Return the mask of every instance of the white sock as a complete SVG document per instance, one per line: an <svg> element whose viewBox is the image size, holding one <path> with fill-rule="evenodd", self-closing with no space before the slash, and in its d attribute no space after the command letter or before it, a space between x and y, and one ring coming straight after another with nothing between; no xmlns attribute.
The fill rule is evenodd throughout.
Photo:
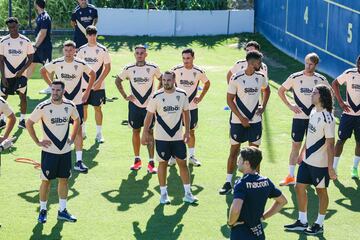
<svg viewBox="0 0 360 240"><path fill-rule="evenodd" d="M43 210L47 210L47 201L40 201L40 211Z"/></svg>
<svg viewBox="0 0 360 240"><path fill-rule="evenodd" d="M296 176L295 175L295 169L296 165L289 165L289 175L292 177Z"/></svg>
<svg viewBox="0 0 360 240"><path fill-rule="evenodd" d="M324 218L325 220L325 215L319 214L318 215L317 220L314 222L320 225L321 226L323 226Z"/></svg>
<svg viewBox="0 0 360 240"><path fill-rule="evenodd" d="M233 175L234 174L227 174L226 178L226 182L227 182L231 183Z"/></svg>
<svg viewBox="0 0 360 240"><path fill-rule="evenodd" d="M20 114L20 121L25 119L26 115L27 114Z"/></svg>
<svg viewBox="0 0 360 240"><path fill-rule="evenodd" d="M195 148L190 148L188 149L189 153L190 158L191 157L195 155Z"/></svg>
<svg viewBox="0 0 360 240"><path fill-rule="evenodd" d="M149 158L149 162L151 162L155 160L153 158Z"/></svg>
<svg viewBox="0 0 360 240"><path fill-rule="evenodd" d="M59 209L61 213L65 208L66 210L67 199L59 199Z"/></svg>
<svg viewBox="0 0 360 240"><path fill-rule="evenodd" d="M190 184L184 184L183 187L184 185L184 190L186 194L189 193L191 193L191 189Z"/></svg>
<svg viewBox="0 0 360 240"><path fill-rule="evenodd" d="M354 165L353 166L354 168L358 168L358 167L360 160L360 156L355 156L353 161Z"/></svg>
<svg viewBox="0 0 360 240"><path fill-rule="evenodd" d="M101 135L102 133L102 126L97 125L96 128L96 133L97 135Z"/></svg>
<svg viewBox="0 0 360 240"><path fill-rule="evenodd" d="M336 171L338 166L338 165L340 158L341 157L334 157L333 163L333 167Z"/></svg>
<svg viewBox="0 0 360 240"><path fill-rule="evenodd" d="M160 186L160 191L162 196L163 195L167 194L167 186Z"/></svg>
<svg viewBox="0 0 360 240"><path fill-rule="evenodd" d="M137 159L141 159L140 156L136 156L133 158Z"/></svg>
<svg viewBox="0 0 360 240"><path fill-rule="evenodd" d="M84 121L81 127L82 127L82 133L86 133L86 125Z"/></svg>
<svg viewBox="0 0 360 240"><path fill-rule="evenodd" d="M305 212L300 212L299 210L299 214L298 221L299 219L301 223L304 224L308 222L307 217L307 213Z"/></svg>
<svg viewBox="0 0 360 240"><path fill-rule="evenodd" d="M77 163L78 161L82 161L82 151L76 151L76 159Z"/></svg>

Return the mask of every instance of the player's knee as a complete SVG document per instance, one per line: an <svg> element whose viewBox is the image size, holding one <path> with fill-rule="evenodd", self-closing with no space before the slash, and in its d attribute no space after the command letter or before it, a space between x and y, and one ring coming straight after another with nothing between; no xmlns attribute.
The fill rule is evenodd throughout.
<svg viewBox="0 0 360 240"><path fill-rule="evenodd" d="M133 134L136 135L140 135L141 129L140 128L138 129L133 129Z"/></svg>
<svg viewBox="0 0 360 240"><path fill-rule="evenodd" d="M95 112L98 113L102 113L102 111L101 106L95 106L94 109Z"/></svg>

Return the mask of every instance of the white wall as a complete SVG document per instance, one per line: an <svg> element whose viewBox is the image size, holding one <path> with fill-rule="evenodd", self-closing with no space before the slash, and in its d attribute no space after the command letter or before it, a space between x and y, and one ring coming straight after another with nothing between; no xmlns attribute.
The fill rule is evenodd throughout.
<svg viewBox="0 0 360 240"><path fill-rule="evenodd" d="M208 35L212 35L229 34L254 31L254 10L234 10L204 11L178 11L156 10L124 9L98 8L99 18L98 27L100 35L121 36L185 36Z"/></svg>

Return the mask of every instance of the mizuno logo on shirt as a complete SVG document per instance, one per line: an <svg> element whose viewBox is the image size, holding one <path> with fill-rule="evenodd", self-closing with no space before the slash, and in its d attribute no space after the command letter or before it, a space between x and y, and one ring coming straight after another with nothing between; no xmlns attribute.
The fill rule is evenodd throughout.
<svg viewBox="0 0 360 240"><path fill-rule="evenodd" d="M314 89L308 88L300 88L300 93L304 93L311 94L313 90Z"/></svg>
<svg viewBox="0 0 360 240"><path fill-rule="evenodd" d="M164 106L163 109L164 112L175 112L181 109L180 108L178 105L177 105L173 106Z"/></svg>
<svg viewBox="0 0 360 240"><path fill-rule="evenodd" d="M21 52L23 51L14 49L10 49L9 48L8 53L14 55L19 55L23 53Z"/></svg>

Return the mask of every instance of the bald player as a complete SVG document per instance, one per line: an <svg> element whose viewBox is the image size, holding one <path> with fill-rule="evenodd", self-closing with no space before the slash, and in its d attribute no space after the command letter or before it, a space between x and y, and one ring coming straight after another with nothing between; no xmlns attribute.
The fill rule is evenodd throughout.
<svg viewBox="0 0 360 240"><path fill-rule="evenodd" d="M301 71L291 74L278 90L278 94L284 103L294 114L292 124L291 136L293 141L292 143L292 147L289 159L289 174L280 182L280 186L294 185L296 181L295 176L295 167L298 160L302 142L306 133L308 126L310 113L314 106L311 101L311 97L313 89L317 84L324 84L329 86L327 79L322 75L315 72L317 66L320 60L318 55L315 53L309 53L305 58L305 69ZM286 95L286 91L292 91L294 100L293 104Z"/></svg>
<svg viewBox="0 0 360 240"><path fill-rule="evenodd" d="M356 62L357 66L356 68L352 68L347 70L333 81L332 86L334 90L335 95L338 101L340 106L343 110L342 116L341 116L338 134L339 138L335 145L334 168L336 171L340 157L343 150L343 147L347 139L348 140L354 132L356 144L355 149L355 153L351 175L352 179L359 179L358 167L360 160L360 55L359 55ZM346 101L343 100L340 94L340 85L346 84Z"/></svg>
<svg viewBox="0 0 360 240"><path fill-rule="evenodd" d="M204 70L195 65L194 66L195 52L190 48L189 48L182 51L182 56L183 64L177 66L172 69L176 76L176 84L178 88L183 89L186 93L188 97L190 106L190 133L191 137L188 142L189 158L189 163L197 167L201 166L201 162L195 158L195 130L198 125L198 104L202 101L206 94L210 86L210 82L206 75ZM203 83L203 89L200 95L198 95L198 86ZM175 165L174 159L169 162L169 165Z"/></svg>
<svg viewBox="0 0 360 240"><path fill-rule="evenodd" d="M246 69L237 73L232 76L228 86L227 97L227 103L231 110L230 125L230 151L227 163L227 170L226 181L222 188L219 190L219 194L223 195L231 193L232 189L232 183L233 173L235 169L237 157L238 156L241 144L247 142L251 146L259 147L261 143L262 129L262 113L265 111L268 100L270 96L270 88L264 74L259 71L261 67L262 59L262 54L257 51L251 51L247 54L246 59L248 64ZM261 91L263 95L262 103L260 105L260 97Z"/></svg>
<svg viewBox="0 0 360 240"><path fill-rule="evenodd" d="M125 66L121 73L117 77L115 83L120 93L125 100L128 101L128 123L132 130L132 140L134 155L134 163L129 169L136 171L140 169L142 165L142 162L140 156L140 138L141 128L143 127L146 114L146 108L151 97L156 88L154 81L158 78L160 81L161 73L159 67L153 63L145 62L148 55L146 48L142 44L135 47L135 55L136 63ZM147 171L152 174L156 174L157 170L154 163L154 142L149 140L148 149L149 159ZM122 82L125 80L129 80L131 91L129 95L125 92ZM152 136L152 129L150 132ZM152 123L151 130L153 125Z"/></svg>
<svg viewBox="0 0 360 240"><path fill-rule="evenodd" d="M166 179L168 162L171 158L175 158L179 167L181 180L182 180L185 193L183 201L189 203L193 203L199 200L191 192L189 169L186 163L186 144L191 137L190 134L189 104L187 94L182 90L175 87L175 73L171 71L165 71L162 77L162 82L163 88L158 90L151 99L147 107L147 112L144 124L142 143L145 145L154 140L150 131L153 119L156 118L155 129L155 142L157 157L158 162L159 160L159 169L158 176L161 196L160 201L161 204L170 204L170 202L167 191ZM185 132L183 133L182 121L184 122Z"/></svg>
<svg viewBox="0 0 360 240"><path fill-rule="evenodd" d="M95 141L99 143L103 143L105 141L103 137L102 130L103 116L102 109L102 105L106 103L105 84L105 80L109 73L111 69L111 61L109 53L107 49L102 45L97 42L97 27L91 25L86 28L86 36L89 42L78 49L77 57L84 60L96 73L96 77L95 82L90 92L89 98L84 104L84 121L82 127L83 138L86 138L85 124L87 120L88 116L88 105L93 105L95 113L96 133ZM86 90L89 80L88 74L83 73L83 90Z"/></svg>
<svg viewBox="0 0 360 240"><path fill-rule="evenodd" d="M96 74L88 64L75 56L76 50L76 44L72 41L69 40L64 42L63 47L63 52L64 56L54 60L44 66L40 69L40 73L46 82L51 86L50 74L54 72L56 79L65 83L65 91L64 95L66 99L73 101L78 111L80 118L80 124L82 124L84 111L83 110L83 104L89 99L90 92L95 80ZM76 162L74 169L82 173L87 173L88 169L82 160L83 138L81 128L80 128L75 140ZM89 83L84 93L82 90L82 77L84 73L89 76Z"/></svg>

